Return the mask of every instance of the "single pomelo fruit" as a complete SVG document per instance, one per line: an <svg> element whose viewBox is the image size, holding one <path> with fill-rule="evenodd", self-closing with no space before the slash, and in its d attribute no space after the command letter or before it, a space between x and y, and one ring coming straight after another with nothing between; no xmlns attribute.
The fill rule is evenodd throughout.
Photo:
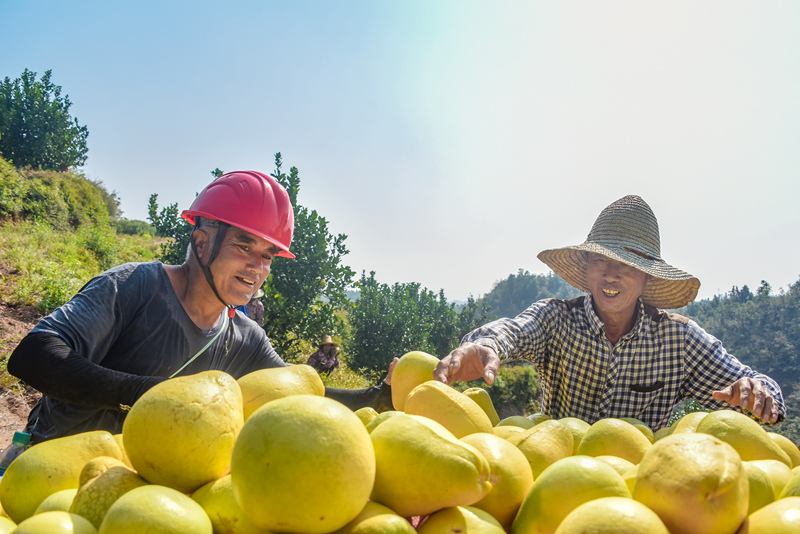
<svg viewBox="0 0 800 534"><path fill-rule="evenodd" d="M671 434L674 429L674 425L670 426L663 427L654 432L654 436L655 442Z"/></svg>
<svg viewBox="0 0 800 534"><path fill-rule="evenodd" d="M190 493L206 483L224 476L229 470L231 453L243 423L241 391L237 381L230 375L221 371L212 370L189 376L181 376L161 382L143 394L132 407L123 425L123 438L126 452L137 473L152 484L167 486L184 493Z"/></svg>
<svg viewBox="0 0 800 534"><path fill-rule="evenodd" d="M603 461L607 463L612 467L624 478L625 473L629 471L631 468L637 465L617 456L607 455L595 457L599 460Z"/></svg>
<svg viewBox="0 0 800 534"><path fill-rule="evenodd" d="M375 456L369 434L359 418L343 404L328 398L310 395L295 395L271 401L255 411L244 425L233 452L231 468L231 479L236 500L252 523L261 529L310 534L331 532L347 524L362 510L370 495L375 477Z"/></svg>
<svg viewBox="0 0 800 534"><path fill-rule="evenodd" d="M95 477L88 480L78 489L69 511L82 516L91 522L95 528L99 529L108 510L118 498L135 488L147 485L147 481L125 465L117 465L109 468Z"/></svg>
<svg viewBox="0 0 800 534"><path fill-rule="evenodd" d="M548 466L561 459L573 455L573 439L572 434L565 425L556 420L546 420L521 433L512 435L507 438L508 442L519 448L529 462L534 479L540 475Z"/></svg>
<svg viewBox="0 0 800 534"><path fill-rule="evenodd" d="M630 423L614 418L605 418L597 421L587 430L577 449L577 454L581 455L596 456L611 455L623 458L634 464L638 464L646 452L652 445L648 438L639 430Z"/></svg>
<svg viewBox="0 0 800 534"><path fill-rule="evenodd" d="M513 416L509 416L500 420L495 426L510 426L519 427L527 430L534 427L535 423L526 417L519 415L515 415Z"/></svg>
<svg viewBox="0 0 800 534"><path fill-rule="evenodd" d="M373 430L370 436L373 443L377 468L374 487L371 499L387 506L403 517L423 516L445 507L471 505L481 500L491 489L489 462L477 449L458 439L442 425L425 417L406 414L401 414L387 420Z"/></svg>
<svg viewBox="0 0 800 534"><path fill-rule="evenodd" d="M495 426L492 433L495 435L504 439L507 439L514 434L523 432L527 429L512 425L508 425L506 426Z"/></svg>
<svg viewBox="0 0 800 534"><path fill-rule="evenodd" d="M114 457L104 456L99 456L88 461L81 470L79 477L79 487L84 485L90 480L102 474L112 467L118 466L125 467L130 467L123 461Z"/></svg>
<svg viewBox="0 0 800 534"><path fill-rule="evenodd" d="M639 419L627 417L623 417L619 419L633 425L638 430L649 440L651 444L655 442L655 438L654 433L650 427L645 423Z"/></svg>
<svg viewBox="0 0 800 534"><path fill-rule="evenodd" d="M573 455L577 453L577 449L583 437L591 426L589 423L578 418L572 417L566 417L557 420L567 427L567 429L573 434Z"/></svg>
<svg viewBox="0 0 800 534"><path fill-rule="evenodd" d="M78 490L73 488L59 491L52 494L43 500L37 508L34 515L50 511L64 511L69 512L74 498Z"/></svg>
<svg viewBox="0 0 800 534"><path fill-rule="evenodd" d="M157 485L148 485L133 489L118 498L108 510L99 530L99 534L176 534L180 533L213 534L211 522L201 506L183 493L168 487Z"/></svg>
<svg viewBox="0 0 800 534"><path fill-rule="evenodd" d="M498 521L485 511L475 507L463 506L445 508L430 515L418 529L419 534L442 534L463 533L486 534L505 534L505 530Z"/></svg>
<svg viewBox="0 0 800 534"><path fill-rule="evenodd" d="M387 411L380 413L368 423L365 426L366 430L370 433L379 425L386 420L390 418L403 413L403 412L392 410Z"/></svg>
<svg viewBox="0 0 800 534"><path fill-rule="evenodd" d="M204 485L192 494L191 498L201 506L210 520L215 533L238 534L268 534L268 532L255 526L246 516L236 500L233 491L230 474L219 479Z"/></svg>
<svg viewBox="0 0 800 534"><path fill-rule="evenodd" d="M484 410L472 399L450 386L435 380L430 380L414 388L407 396L404 407L406 414L424 416L440 423L458 438L477 432L486 432L491 433L493 426Z"/></svg>
<svg viewBox="0 0 800 534"><path fill-rule="evenodd" d="M331 534L416 534L416 530L406 519L401 517L388 507L373 501L368 501L361 512L350 523Z"/></svg>
<svg viewBox="0 0 800 534"><path fill-rule="evenodd" d="M636 479L638 472L638 465L633 465L633 466L625 470L621 475L627 486L631 495L633 495Z"/></svg>
<svg viewBox="0 0 800 534"><path fill-rule="evenodd" d="M603 497L619 497L630 498L630 493L621 476L607 463L588 456L579 455L567 457L556 462L543 471L539 477L534 480L533 486L521 506L511 530L512 534L527 534L531 533L552 534L567 515L583 503Z"/></svg>
<svg viewBox="0 0 800 534"><path fill-rule="evenodd" d="M50 440L34 445L22 453L8 468L0 481L0 501L4 510L13 521L18 523L31 516L42 501L51 494L64 489L78 489L80 472L88 461L99 456L109 456L121 459L121 452L112 434L106 431L93 431Z"/></svg>
<svg viewBox="0 0 800 534"><path fill-rule="evenodd" d="M800 466L800 449L788 438L780 434L773 432L767 432L767 435L775 441L779 446L789 457L792 463L791 467L794 468Z"/></svg>
<svg viewBox="0 0 800 534"><path fill-rule="evenodd" d="M791 469L782 462L778 460L753 460L746 462L763 470L770 480L774 488L775 496L780 496L784 488L793 476Z"/></svg>
<svg viewBox="0 0 800 534"><path fill-rule="evenodd" d="M484 411L487 415L493 427L501 421L497 413L492 400L488 392L484 388L476 387L466 389L463 393L468 397L475 401Z"/></svg>
<svg viewBox="0 0 800 534"><path fill-rule="evenodd" d="M17 525L10 519L6 517L0 516L0 534L9 534L16 529Z"/></svg>
<svg viewBox="0 0 800 534"><path fill-rule="evenodd" d="M117 433L119 434L114 434L114 438L120 448L122 455L122 462L133 470L133 467L125 451L124 446L124 439L122 433Z"/></svg>
<svg viewBox="0 0 800 534"><path fill-rule="evenodd" d="M769 437L765 429L751 418L739 412L732 410L721 410L710 413L697 424L696 432L709 434L718 438L734 447L743 461L771 459L781 461L791 468L792 463L788 456L774 440Z"/></svg>
<svg viewBox="0 0 800 534"><path fill-rule="evenodd" d="M670 534L666 527L657 514L642 504L630 498L618 497L603 497L582 504L576 508L564 519L556 530L555 534L662 534Z"/></svg>
<svg viewBox="0 0 800 534"><path fill-rule="evenodd" d="M800 497L792 496L783 498L765 506L750 515L742 526L738 534L795 534L800 532Z"/></svg>
<svg viewBox="0 0 800 534"><path fill-rule="evenodd" d="M359 418L365 426L375 419L379 414L374 408L367 406L358 409L354 412Z"/></svg>
<svg viewBox="0 0 800 534"><path fill-rule="evenodd" d="M710 412L701 411L697 412L691 412L685 415L671 425L671 433L695 432L700 421L707 416Z"/></svg>
<svg viewBox="0 0 800 534"><path fill-rule="evenodd" d="M488 494L471 506L484 510L497 520L505 529L509 530L520 506L533 484L533 475L528 461L524 454L515 446L504 439L490 433L476 433L464 437L460 440L472 446L482 454L489 463L491 488Z"/></svg>
<svg viewBox="0 0 800 534"><path fill-rule="evenodd" d="M534 413L525 417L534 423L534 425L538 424L545 421L551 420L552 418L550 415L541 413Z"/></svg>
<svg viewBox="0 0 800 534"><path fill-rule="evenodd" d="M243 402L243 414L245 421L259 407L270 401L288 396L301 394L323 396L325 395L325 387L320 376L314 368L308 365L302 364L256 370L238 379L242 394Z"/></svg>
<svg viewBox="0 0 800 534"><path fill-rule="evenodd" d="M775 500L776 496L773 484L764 470L748 462L743 462L747 474L749 486L749 495L748 516L752 513Z"/></svg>
<svg viewBox="0 0 800 534"><path fill-rule="evenodd" d="M783 498L791 496L800 496L800 470L792 470L792 476L787 482L784 486L782 492L778 496L779 498Z"/></svg>
<svg viewBox="0 0 800 534"><path fill-rule="evenodd" d="M749 482L744 466L736 450L728 444L710 435L701 433L682 433L671 435L656 442L639 463L633 498L656 512L670 531L691 534L734 533L746 516L748 507Z"/></svg>
<svg viewBox="0 0 800 534"><path fill-rule="evenodd" d="M392 382L391 386L392 402L394 409L398 411L404 411L405 407L406 397L414 388L423 383L433 379L433 373L440 360L434 356L421 351L411 351L400 357L394 367L392 374Z"/></svg>
<svg viewBox="0 0 800 534"><path fill-rule="evenodd" d="M97 534L97 530L87 520L80 516L64 511L51 511L35 515L23 521L17 525L16 529L12 531L15 534L61 534L65 533L74 534Z"/></svg>

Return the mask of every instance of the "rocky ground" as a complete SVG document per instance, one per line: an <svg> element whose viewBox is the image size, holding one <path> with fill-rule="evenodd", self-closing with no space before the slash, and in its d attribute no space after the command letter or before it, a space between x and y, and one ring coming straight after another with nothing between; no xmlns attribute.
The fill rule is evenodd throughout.
<svg viewBox="0 0 800 534"><path fill-rule="evenodd" d="M0 374L0 427L0 451L4 451L10 443L15 431L24 430L28 413L40 396L38 392L21 384L17 385L10 378L5 371L5 362L2 362ZM0 354L10 354L19 342L36 324L42 316L34 307L13 307L4 301L0 300Z"/></svg>

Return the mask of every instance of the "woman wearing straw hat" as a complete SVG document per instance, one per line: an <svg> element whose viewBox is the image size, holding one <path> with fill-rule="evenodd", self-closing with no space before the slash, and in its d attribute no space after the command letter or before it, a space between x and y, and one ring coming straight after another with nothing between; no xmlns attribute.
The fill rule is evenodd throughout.
<svg viewBox="0 0 800 534"><path fill-rule="evenodd" d="M537 257L568 282L588 295L569 300L546 299L533 304L514 319L505 318L489 323L465 336L460 347L439 362L434 377L445 383L474 380L482 376L491 385L502 360L527 360L535 364L543 387L542 412L554 418L577 417L591 423L604 417L634 417L647 423L654 431L666 426L677 403L692 398L708 409L735 408L771 425L784 419L786 412L780 388L772 379L744 365L724 349L719 341L687 318L663 310L679 308L695 300L700 284L698 279L661 259L658 223L650 207L639 197L631 195L612 203L600 213L584 244L542 251Z"/></svg>
<svg viewBox="0 0 800 534"><path fill-rule="evenodd" d="M331 373L340 366L338 355L340 351L339 347L332 339L330 335L325 335L320 343L316 352L308 359L306 363L312 366L320 373Z"/></svg>

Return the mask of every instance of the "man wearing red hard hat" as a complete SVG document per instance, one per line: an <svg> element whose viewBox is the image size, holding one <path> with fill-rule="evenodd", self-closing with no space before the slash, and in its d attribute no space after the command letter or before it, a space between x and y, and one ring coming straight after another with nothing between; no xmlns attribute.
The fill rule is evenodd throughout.
<svg viewBox="0 0 800 534"><path fill-rule="evenodd" d="M181 216L194 225L187 260L181 265L165 265L159 262L125 264L112 268L89 281L71 300L46 317L20 342L8 361L8 371L44 394L31 411L27 429L35 442L97 429L120 433L127 409L149 388L168 378L219 369L237 378L255 370L287 365L274 350L263 329L235 308L246 305L268 276L272 260L276 256L295 258L289 250L294 228L294 214L288 194L272 177L255 171L226 173L207 186ZM382 385L362 390L327 389L325 394L355 409L387 401L391 391Z"/></svg>

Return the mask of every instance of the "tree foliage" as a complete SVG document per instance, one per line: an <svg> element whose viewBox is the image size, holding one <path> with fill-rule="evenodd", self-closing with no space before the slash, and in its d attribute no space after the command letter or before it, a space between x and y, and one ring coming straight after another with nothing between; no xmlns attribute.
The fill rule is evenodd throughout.
<svg viewBox="0 0 800 534"><path fill-rule="evenodd" d="M154 193L149 197L148 210L148 219L154 228L156 236L171 238L161 244L161 251L159 259L164 263L170 265L181 265L185 260L187 251L190 241L192 226L184 219L180 215L177 202L160 209L157 202L158 195Z"/></svg>
<svg viewBox="0 0 800 534"><path fill-rule="evenodd" d="M568 299L583 294L552 272L546 275L535 275L520 268L517 274L511 274L507 279L497 282L489 293L483 297L485 304L490 308L492 313L499 317L515 317L533 303L544 298L553 298Z"/></svg>
<svg viewBox="0 0 800 534"><path fill-rule="evenodd" d="M9 159L18 167L28 167L45 170L63 170L70 167L80 167L86 162L88 149L86 143L88 128L79 124L77 118L73 118L69 112L71 105L68 95L61 96L62 88L51 81L52 70L46 71L40 80L36 81L36 73L25 69L20 78L13 80L7 77L0 84L0 154Z"/></svg>

